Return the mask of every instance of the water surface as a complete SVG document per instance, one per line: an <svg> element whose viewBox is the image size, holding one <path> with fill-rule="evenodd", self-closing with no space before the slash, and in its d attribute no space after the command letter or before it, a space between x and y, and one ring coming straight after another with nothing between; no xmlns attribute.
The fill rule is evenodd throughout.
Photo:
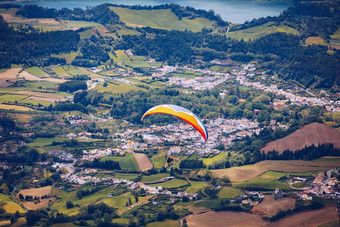
<svg viewBox="0 0 340 227"><path fill-rule="evenodd" d="M208 1L204 0L33 0L27 1L18 2L18 4L36 4L40 6L59 9L64 7L69 8L82 8L91 7L105 3L132 5L151 5L151 6L169 3L175 3L184 6L190 6L196 8L196 9L213 10L225 20L234 23L242 23L248 20L249 21L255 18L271 16L277 16L284 10L291 6L291 3L282 1L248 0L212 0Z"/></svg>

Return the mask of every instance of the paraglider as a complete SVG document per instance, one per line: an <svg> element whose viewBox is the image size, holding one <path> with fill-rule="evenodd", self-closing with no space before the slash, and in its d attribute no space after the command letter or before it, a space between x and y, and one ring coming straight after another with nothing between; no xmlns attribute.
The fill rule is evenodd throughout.
<svg viewBox="0 0 340 227"><path fill-rule="evenodd" d="M208 139L208 132L205 126L201 120L195 114L188 110L182 107L176 105L166 104L165 104L153 107L144 113L143 117L142 115L141 121L143 120L145 116L158 113L169 114L181 119L190 124L201 134L205 141L209 140Z"/></svg>

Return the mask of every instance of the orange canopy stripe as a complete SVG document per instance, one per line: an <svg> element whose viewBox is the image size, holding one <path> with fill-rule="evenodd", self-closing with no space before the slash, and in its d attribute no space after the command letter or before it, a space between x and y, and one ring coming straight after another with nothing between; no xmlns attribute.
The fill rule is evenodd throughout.
<svg viewBox="0 0 340 227"><path fill-rule="evenodd" d="M143 120L145 116L158 113L169 114L179 118L190 124L201 134L206 142L208 138L208 134L206 129L201 120L194 114L188 110L187 110L182 107L177 106L173 105L161 105L152 108L146 112L143 116L141 120Z"/></svg>

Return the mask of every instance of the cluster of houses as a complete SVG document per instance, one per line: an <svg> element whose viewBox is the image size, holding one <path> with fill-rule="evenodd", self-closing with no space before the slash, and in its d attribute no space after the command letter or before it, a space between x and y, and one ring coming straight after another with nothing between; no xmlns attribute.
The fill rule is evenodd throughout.
<svg viewBox="0 0 340 227"><path fill-rule="evenodd" d="M333 169L326 172L322 172L317 175L311 184L312 185L308 188L302 188L297 194L300 199L307 200L312 200L312 196L315 196L327 199L340 199L340 191L338 186L339 182L336 177L332 177L332 173L338 174L338 170L334 169ZM296 182L300 182L302 181L298 181Z"/></svg>
<svg viewBox="0 0 340 227"><path fill-rule="evenodd" d="M252 136L254 133L257 134L262 130L256 120L252 121L245 118L239 119L225 119L221 117L210 121L206 125L209 132L209 139L204 145L201 141L201 137L197 131L193 129L193 127L187 124L177 123L164 126L156 126L154 125L147 128L132 130L130 129L120 133L113 134L114 141L120 142L119 148L124 149L141 149L153 146L158 146L166 142L175 142L180 144L174 148L170 148L169 154L177 154L183 151L188 151L188 155L196 151L201 157L205 154L216 153L221 152L213 148L221 143L226 147L232 144L232 140L241 139L247 136ZM143 137L144 142L135 142L130 139L137 134ZM229 134L228 137L224 135Z"/></svg>
<svg viewBox="0 0 340 227"><path fill-rule="evenodd" d="M99 159L105 156L114 155L124 155L125 152L120 149L116 148L115 149L111 148L108 148L103 150L95 149L94 149L90 151L83 150L83 155L82 160L87 161L92 161L95 159Z"/></svg>
<svg viewBox="0 0 340 227"><path fill-rule="evenodd" d="M254 72L256 69L252 63L247 65L243 65L239 68L233 70L233 74L236 75L236 80L242 85L246 86L250 86L256 89L262 90L267 92L271 92L276 94L280 94L285 96L287 100L283 100L279 101L277 99L274 103L274 108L281 108L285 105L288 100L290 100L292 104L303 105L313 105L326 106L326 110L336 112L340 111L340 101L335 101L329 100L324 97L320 98L314 97L305 97L294 94L289 90L286 91L277 87L277 85L272 84L268 86L259 82L250 81L249 78L255 75ZM309 94L313 95L312 94L305 91Z"/></svg>

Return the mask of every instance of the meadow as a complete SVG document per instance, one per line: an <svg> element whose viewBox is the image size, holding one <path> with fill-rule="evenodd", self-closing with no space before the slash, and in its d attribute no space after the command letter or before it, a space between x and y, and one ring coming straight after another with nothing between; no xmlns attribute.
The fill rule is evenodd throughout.
<svg viewBox="0 0 340 227"><path fill-rule="evenodd" d="M152 156L150 159L153 164L155 168L161 168L165 165L167 152L169 151L166 150L160 150L158 154Z"/></svg>
<svg viewBox="0 0 340 227"><path fill-rule="evenodd" d="M146 90L142 88L141 88L131 85L115 81L113 82L115 83L109 82L107 82L107 86L105 87L103 86L104 82L98 84L94 89L100 92L104 92L119 93L126 93L130 91Z"/></svg>
<svg viewBox="0 0 340 227"><path fill-rule="evenodd" d="M209 20L204 18L196 18L192 20L185 18L181 20L169 9L151 10L134 10L126 8L114 7L109 8L119 15L121 21L127 25L133 27L149 27L161 29L173 30L182 30L180 31L189 30L195 32L201 31L204 27L208 28L212 28L215 22Z"/></svg>
<svg viewBox="0 0 340 227"><path fill-rule="evenodd" d="M228 157L229 152L222 152L218 154L211 158L200 158L200 160L202 160L204 164L208 166L213 164L214 163L227 159L225 158Z"/></svg>
<svg viewBox="0 0 340 227"><path fill-rule="evenodd" d="M125 156L106 156L100 159L100 161L110 160L119 162L121 169L127 169L134 170L138 170L138 166L134 157L131 153L125 153Z"/></svg>
<svg viewBox="0 0 340 227"><path fill-rule="evenodd" d="M38 77L42 78L44 77L48 77L48 74L41 69L37 67L29 67L31 68L27 68L24 70L31 74Z"/></svg>
<svg viewBox="0 0 340 227"><path fill-rule="evenodd" d="M236 188L232 187L222 187L217 195L220 198L232 198L236 197L241 194L242 194L244 193L240 190Z"/></svg>
<svg viewBox="0 0 340 227"><path fill-rule="evenodd" d="M213 176L221 178L227 175L232 182L240 182L249 180L253 179L258 176L265 172L270 170L275 171L290 172L301 173L311 171L317 171L328 170L331 168L335 168L340 166L339 162L335 159L334 161L322 162L317 160L313 161L307 161L295 160L283 161L279 160L275 161L262 161L258 163L251 165L247 165L239 167L233 167L226 169L221 169L211 170Z"/></svg>
<svg viewBox="0 0 340 227"><path fill-rule="evenodd" d="M226 33L226 37L230 37L231 38L240 40L242 39L246 41L253 40L269 34L279 32L288 33L296 35L300 34L299 33L296 29L289 27L285 25L276 25L275 22L271 21L264 24L241 30L237 31L231 32Z"/></svg>
<svg viewBox="0 0 340 227"><path fill-rule="evenodd" d="M114 177L118 179L121 179L132 180L138 177L139 176L138 174L134 174L120 173L115 173Z"/></svg>
<svg viewBox="0 0 340 227"><path fill-rule="evenodd" d="M196 193L201 189L206 188L204 187L208 186L208 182L204 181L190 181L190 183L191 185L187 187L185 191L188 193Z"/></svg>
<svg viewBox="0 0 340 227"><path fill-rule="evenodd" d="M273 190L276 188L284 189L288 190L291 189L289 185L280 181L276 179L287 175L295 175L293 176L300 175L307 176L312 174L312 172L300 174L296 173L276 172L272 171L268 171L253 179L247 181L241 182L236 182L231 184L235 187L246 188L252 190L252 188L257 189L269 190Z"/></svg>
<svg viewBox="0 0 340 227"><path fill-rule="evenodd" d="M143 177L141 181L141 182L146 183L152 183L161 179L161 178L165 178L171 176L167 173L158 173L160 174L148 175L150 176L144 175Z"/></svg>
<svg viewBox="0 0 340 227"><path fill-rule="evenodd" d="M0 204L5 204L2 206L7 213L16 213L14 212L19 211L21 213L25 213L25 212L22 207L11 199L8 195L2 194L0 192Z"/></svg>
<svg viewBox="0 0 340 227"><path fill-rule="evenodd" d="M180 179L174 178L176 179L172 179L163 183L148 184L151 186L154 187L162 186L164 188L175 188L183 186L188 184L187 181Z"/></svg>

